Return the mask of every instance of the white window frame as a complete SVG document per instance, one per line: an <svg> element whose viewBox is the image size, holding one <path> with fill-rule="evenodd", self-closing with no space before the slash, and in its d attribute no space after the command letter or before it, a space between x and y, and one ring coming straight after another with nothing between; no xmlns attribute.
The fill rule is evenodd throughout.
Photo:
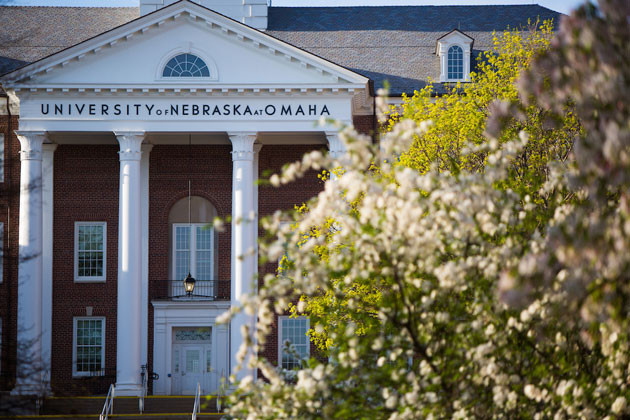
<svg viewBox="0 0 630 420"><path fill-rule="evenodd" d="M75 222L74 231L74 281L83 283L90 282L105 282L107 273L106 271L107 265L107 222L92 222L82 221L80 222ZM79 276L79 228L82 226L103 226L103 272L102 276Z"/></svg>
<svg viewBox="0 0 630 420"><path fill-rule="evenodd" d="M306 320L306 326L305 335L310 328L310 321L309 317L305 316L294 317L288 316L279 316L278 319L278 366L283 368L283 353L284 345L285 341L289 341L284 338L282 333L283 329L283 322L304 319ZM307 335L306 352L306 358L310 357L310 339Z"/></svg>
<svg viewBox="0 0 630 420"><path fill-rule="evenodd" d="M456 29L438 39L436 49L436 53L440 60L440 82L470 82L471 60L472 47L474 39ZM457 46L462 49L463 57L463 77L454 79L448 78L448 52L452 46Z"/></svg>
<svg viewBox="0 0 630 420"><path fill-rule="evenodd" d="M201 227L210 231L211 241L210 249L211 253L211 259L210 270L213 278L208 280L214 280L215 266L215 240L214 229L207 223L172 223L172 252L171 256L172 270L172 280L185 280L177 278L176 274L177 272L176 256L177 248L177 240L176 231L177 227L191 227L189 249L189 265L190 273L196 280L209 281L198 278L196 259L197 258L196 235L197 227Z"/></svg>
<svg viewBox="0 0 630 420"><path fill-rule="evenodd" d="M73 317L73 335L72 358L72 373L73 377L94 376L104 376L105 362L105 352L106 342L105 340L106 336L105 332L106 328L106 322L105 317ZM102 322L101 337L101 367L99 373L93 372L77 372L77 328L79 320L99 320Z"/></svg>
<svg viewBox="0 0 630 420"><path fill-rule="evenodd" d="M465 48L458 44L453 44L448 47L446 55L447 67L446 72L447 70L447 81L464 81L466 77L464 61L465 61L465 53L464 55ZM461 68L462 78L453 78L449 77L450 73L455 73L458 71L451 71L449 56L450 52L454 48L458 48L461 50L462 58Z"/></svg>

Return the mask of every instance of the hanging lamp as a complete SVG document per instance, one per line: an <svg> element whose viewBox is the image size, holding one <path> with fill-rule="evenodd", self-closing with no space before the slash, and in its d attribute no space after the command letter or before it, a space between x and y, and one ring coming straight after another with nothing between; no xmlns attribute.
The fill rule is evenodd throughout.
<svg viewBox="0 0 630 420"><path fill-rule="evenodd" d="M183 281L186 294L191 297L194 290L195 284L195 278L191 275L192 255L192 249L189 249L189 273ZM191 180L189 175L188 184L188 211L189 237L192 237L191 209ZM189 145L188 149L189 154L188 159L188 166L190 169L191 147L191 134L189 134Z"/></svg>

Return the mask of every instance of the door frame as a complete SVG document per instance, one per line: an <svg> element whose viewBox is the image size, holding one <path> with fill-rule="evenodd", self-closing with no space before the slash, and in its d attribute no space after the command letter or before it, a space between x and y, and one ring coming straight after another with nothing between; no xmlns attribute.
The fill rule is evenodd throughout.
<svg viewBox="0 0 630 420"><path fill-rule="evenodd" d="M211 362L213 367L219 377L223 371L226 378L230 376L229 327L223 324L217 325L215 319L230 308L230 302L224 301L220 302L214 301L153 301L154 312L153 351L153 371L159 374L159 379L153 382L153 395L173 395L172 373L173 351L173 328L182 327L212 327ZM216 389L212 389L215 385L211 382L209 394L216 393L220 384L216 383Z"/></svg>

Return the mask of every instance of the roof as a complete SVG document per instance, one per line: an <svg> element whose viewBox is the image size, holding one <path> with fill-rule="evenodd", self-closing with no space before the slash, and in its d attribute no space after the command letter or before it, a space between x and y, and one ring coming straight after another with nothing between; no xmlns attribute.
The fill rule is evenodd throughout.
<svg viewBox="0 0 630 420"><path fill-rule="evenodd" d="M439 61L434 54L436 40L453 29L458 29L475 40L473 56L484 50L491 48L492 32L512 28L527 28L528 20L551 19L557 22L561 14L537 5L506 5L502 6L407 6L347 7L269 7L268 34L372 79L378 89L385 80L389 81L391 94L396 95L422 88L429 78L439 80ZM0 75L73 45L139 17L139 8L49 7L25 7L8 6L0 8Z"/></svg>

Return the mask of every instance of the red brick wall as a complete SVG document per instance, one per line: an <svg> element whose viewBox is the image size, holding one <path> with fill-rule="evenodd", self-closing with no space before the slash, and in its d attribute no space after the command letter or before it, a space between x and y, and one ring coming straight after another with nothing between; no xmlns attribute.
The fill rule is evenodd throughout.
<svg viewBox="0 0 630 420"><path fill-rule="evenodd" d="M5 115L0 115L0 133L4 134L4 182L0 182L0 222L4 223L3 248L3 264L2 283L0 283L0 317L2 321L2 326L0 370L0 390L7 390L12 389L15 378L16 335L17 293L18 246L19 190L19 142L13 131L18 128L18 117L15 116L11 118ZM3 102L6 98L0 98Z"/></svg>
<svg viewBox="0 0 630 420"><path fill-rule="evenodd" d="M51 383L56 394L85 394L106 392L108 385L115 380L116 361L118 202L118 184L119 172L118 145L59 145L55 153L54 168L53 341ZM158 297L157 280L168 280L169 238L168 214L173 204L188 195L188 179L192 177L192 194L207 198L216 208L219 216L225 218L231 215L232 162L229 145L194 145L191 154L187 146L155 145L150 155L149 280L149 297ZM106 316L105 377L72 378L73 317L86 316L86 306L93 306L93 316ZM74 225L76 221L107 221L107 281L103 283L74 283ZM315 173L310 173L304 178L284 187L260 186L259 191L259 207L261 216L269 215L278 209L289 209L308 200L319 192L322 186ZM0 288L0 315L3 319L3 344L15 343L15 313L17 305L17 263L10 267L5 257L5 276ZM267 145L262 148L259 161L260 174L278 172L284 164L300 159L304 153L323 146L289 145ZM5 179L13 179L15 199L11 211L11 249L8 255L17 258L11 251L17 251L17 193L19 185L19 143L14 135L6 143L14 163L13 171L5 171ZM230 254L231 232L228 224L225 231L218 236L218 276L220 280L230 280ZM278 343L277 332L274 332L263 354L272 361L277 361ZM153 342L153 310L149 302L149 331L148 344L149 370L152 370ZM1 185L0 210L8 210L10 195L5 185ZM8 365L7 353L3 347L3 372L15 372ZM272 263L260 268L261 279L265 272L273 272L277 267ZM8 212L0 211L0 221L7 222ZM6 121L1 121L0 130L6 130ZM5 241L9 230L5 224ZM17 128L17 118L12 123Z"/></svg>
<svg viewBox="0 0 630 420"><path fill-rule="evenodd" d="M261 217L271 215L277 210L291 210L295 206L306 202L311 198L317 195L323 188L323 184L317 177L317 173L311 171L305 177L287 185L277 188L267 185L259 187L259 213ZM259 160L260 173L279 173L283 164L299 160L308 151L319 149L324 150L323 146L289 145L291 146L263 146ZM278 363L278 320L276 315L274 322L274 327L271 333L267 338L267 344L262 352L263 356L273 363ZM261 281L266 273L274 273L278 266L274 261L259 268L259 277ZM315 350L312 345L311 352Z"/></svg>
<svg viewBox="0 0 630 420"><path fill-rule="evenodd" d="M191 189L192 195L204 197L212 203L216 209L218 216L224 219L231 215L232 173L231 145L197 145L189 146L157 145L151 150L149 173L149 236L149 297L156 298L164 296L164 281L173 278L168 271L169 261L169 231L168 216L173 205L179 200L188 196L188 180L191 179ZM231 231L228 223L225 231L218 234L218 281L227 280L227 296L229 296ZM153 332L153 307L149 302L148 341L148 359L149 371L153 370L154 337Z"/></svg>
<svg viewBox="0 0 630 420"><path fill-rule="evenodd" d="M353 124L356 130L360 133L372 136L375 130L375 120L373 115L354 115L353 118Z"/></svg>
<svg viewBox="0 0 630 420"><path fill-rule="evenodd" d="M117 273L119 161L117 145L59 145L54 156L53 286L53 338L51 379L53 391L58 394L79 393L103 393L115 379L116 353ZM72 378L73 317L86 316L86 306L93 306L93 316L106 316L105 377L83 378ZM107 242L106 283L74 283L74 224L78 221L107 221Z"/></svg>

